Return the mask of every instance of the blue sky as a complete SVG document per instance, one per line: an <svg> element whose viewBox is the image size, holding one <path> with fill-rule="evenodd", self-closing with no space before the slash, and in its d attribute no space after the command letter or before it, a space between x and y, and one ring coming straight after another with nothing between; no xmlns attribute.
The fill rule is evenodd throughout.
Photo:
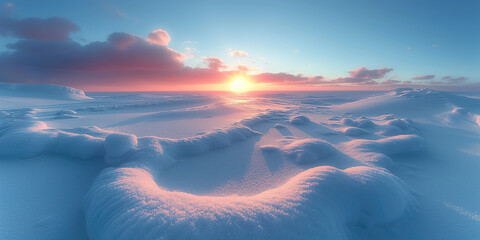
<svg viewBox="0 0 480 240"><path fill-rule="evenodd" d="M284 72L292 74L319 75L332 78L348 76L348 71L361 67L376 69L383 67L394 68L389 76L399 75L394 79L409 80L415 76L436 75L437 80L444 76L465 76L472 82L480 81L480 29L480 1L288 1L129 1L125 0L113 1L72 0L66 1L39 1L9 0L15 7L14 16L18 18L35 17L46 18L56 16L67 18L78 25L81 30L72 34L72 39L82 44L104 40L113 32L125 32L145 37L155 29L164 29L171 36L170 48L183 53L188 46L197 57L183 61L188 67L204 66L201 57L219 57L229 66L241 64L260 72ZM231 49L249 52L247 57L232 57L228 53ZM16 40L10 38L2 38L2 45Z"/></svg>

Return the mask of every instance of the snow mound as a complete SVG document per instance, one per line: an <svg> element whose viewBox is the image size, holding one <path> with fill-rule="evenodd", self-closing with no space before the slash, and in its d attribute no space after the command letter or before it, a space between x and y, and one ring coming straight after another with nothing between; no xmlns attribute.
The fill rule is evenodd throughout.
<svg viewBox="0 0 480 240"><path fill-rule="evenodd" d="M222 197L202 196L165 190L154 181L154 177L150 171L137 168L109 168L104 170L95 181L85 200L85 215L88 234L90 239L219 239L225 238L238 239L282 239L286 237L294 239L347 239L351 238L350 227L370 229L393 222L405 213L412 198L401 180L388 172L368 167L355 167L344 170L322 166L307 170L299 174L280 187L251 196L226 196Z"/></svg>
<svg viewBox="0 0 480 240"><path fill-rule="evenodd" d="M290 123L294 125L306 125L311 122L309 118L305 116L301 115L297 116L294 116L290 118Z"/></svg>
<svg viewBox="0 0 480 240"><path fill-rule="evenodd" d="M345 143L347 150L353 158L369 166L381 167L388 169L392 167L394 163L393 159L391 157L398 154L411 153L417 152L423 150L424 146L424 142L423 138L413 135L397 135L399 136L390 137L378 140L368 140L358 139Z"/></svg>
<svg viewBox="0 0 480 240"><path fill-rule="evenodd" d="M97 138L87 135L70 133L61 131L54 129L49 129L45 123L38 121L13 121L0 125L0 155L27 158L33 157L45 153L57 154L82 159L89 159L95 157L101 157L104 155L103 144L103 139Z"/></svg>
<svg viewBox="0 0 480 240"><path fill-rule="evenodd" d="M346 134L345 135L353 137L365 135L369 134L369 132L361 128L353 127L349 127L347 128L346 128L342 131Z"/></svg>
<svg viewBox="0 0 480 240"><path fill-rule="evenodd" d="M360 128L372 128L376 126L377 126L374 122L368 119L360 119L356 121L353 120L349 118L343 118L340 120L341 124L348 126Z"/></svg>
<svg viewBox="0 0 480 240"><path fill-rule="evenodd" d="M36 120L35 114L36 109L18 109L6 111L1 111L0 124L0 155L27 158L33 157L45 153L57 154L82 159L89 159L95 157L102 157L104 154L103 139L94 137L89 135L66 132L56 129L50 129L44 122Z"/></svg>
<svg viewBox="0 0 480 240"><path fill-rule="evenodd" d="M244 126L234 126L229 128L212 131L202 135L180 139L172 139L156 138L159 144L161 145L163 153L167 156L173 158L177 158L196 155L211 151L217 149L228 147L234 143L245 140L251 137L260 135L262 134Z"/></svg>
<svg viewBox="0 0 480 240"><path fill-rule="evenodd" d="M94 137L99 137L104 138L110 134L114 132L110 131L108 131L100 128L96 126L90 126L88 127L81 127L69 129L63 129L62 131L71 133L80 134L85 134Z"/></svg>
<svg viewBox="0 0 480 240"><path fill-rule="evenodd" d="M376 126L376 124L372 121L367 119L363 119L358 122L357 127L362 128L372 128Z"/></svg>
<svg viewBox="0 0 480 240"><path fill-rule="evenodd" d="M410 126L406 121L399 119L392 119L394 120L389 120L384 123L384 125L397 127L398 128L402 130L407 130Z"/></svg>
<svg viewBox="0 0 480 240"><path fill-rule="evenodd" d="M282 150L287 157L293 160L298 164L309 164L317 162L337 152L337 151L333 146L326 142L321 140L315 139L303 139L301 140L294 141L282 147Z"/></svg>
<svg viewBox="0 0 480 240"><path fill-rule="evenodd" d="M54 117L56 119L66 119L79 118L76 116L77 112L73 110L61 110L56 113Z"/></svg>
<svg viewBox="0 0 480 240"><path fill-rule="evenodd" d="M107 164L112 165L118 165L121 163L121 159L128 153L130 152L137 146L138 142L137 138L135 135L120 133L114 133L107 136L105 140L105 149L106 153L105 160Z"/></svg>
<svg viewBox="0 0 480 240"><path fill-rule="evenodd" d="M399 135L376 140L367 140L359 139L348 142L349 147L364 152L372 152L381 153L387 155L393 155L397 154L415 152L419 151L423 149L425 144L423 138L415 135Z"/></svg>
<svg viewBox="0 0 480 240"><path fill-rule="evenodd" d="M0 82L0 95L18 97L46 98L53 99L57 99L80 100L89 99L82 90L77 89L69 87L57 85L43 84L33 85L35 84L20 84L8 83Z"/></svg>
<svg viewBox="0 0 480 240"><path fill-rule="evenodd" d="M278 124L278 123L273 126L273 127L277 129L283 129L287 127L281 124Z"/></svg>
<svg viewBox="0 0 480 240"><path fill-rule="evenodd" d="M261 151L266 152L277 152L281 151L280 148L276 147L278 146L268 145L263 145L265 146L261 146L260 149Z"/></svg>
<svg viewBox="0 0 480 240"><path fill-rule="evenodd" d="M250 127L263 123L279 120L283 120L287 119L288 114L284 111L275 110L271 110L264 113L262 113L257 115L253 117L244 119L237 123L245 126Z"/></svg>

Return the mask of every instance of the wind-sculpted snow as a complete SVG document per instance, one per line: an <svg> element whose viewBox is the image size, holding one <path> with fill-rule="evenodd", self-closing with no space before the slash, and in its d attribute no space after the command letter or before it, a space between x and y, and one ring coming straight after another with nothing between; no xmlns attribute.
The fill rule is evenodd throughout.
<svg viewBox="0 0 480 240"><path fill-rule="evenodd" d="M310 119L308 117L300 115L301 116L294 116L290 118L290 122L295 125L308 125L306 124L310 123Z"/></svg>
<svg viewBox="0 0 480 240"><path fill-rule="evenodd" d="M346 135L354 137L356 136L360 136L369 134L369 132L363 129L355 127L348 127L343 130Z"/></svg>
<svg viewBox="0 0 480 240"><path fill-rule="evenodd" d="M129 134L124 134L114 133L109 135L105 140L105 149L106 153L105 160L109 165L120 165L118 161L123 159L126 154L134 150L138 143L137 136Z"/></svg>
<svg viewBox="0 0 480 240"><path fill-rule="evenodd" d="M36 156L45 153L50 153L68 156L75 158L86 159L97 157L103 157L104 153L103 139L84 134L76 134L48 128L44 122L38 121L34 115L36 109L17 109L19 110L1 111L3 116L0 119L0 155L27 158Z"/></svg>
<svg viewBox="0 0 480 240"><path fill-rule="evenodd" d="M0 82L0 96L28 97L39 98L67 99L80 100L89 99L82 90L76 89L74 88L57 85L41 84L37 85L31 84L20 84L8 83Z"/></svg>
<svg viewBox="0 0 480 240"><path fill-rule="evenodd" d="M269 122L277 120L283 120L288 119L288 113L284 111L275 110L271 110L264 113L259 114L253 117L244 119L237 123L248 127L251 127L255 125L267 122Z"/></svg>
<svg viewBox="0 0 480 240"><path fill-rule="evenodd" d="M156 181L157 177L184 157L204 154L216 149L227 148L235 143L260 134L250 128L262 123L289 121L288 113L272 111L240 121L231 127L184 139L167 139L155 137L138 138L138 144L134 136L117 134L108 136L106 141L112 143L111 151L107 146L107 156L117 155L118 159L107 157L107 161L119 167L105 169L95 181L85 200L85 212L88 234L91 239L267 239L351 239L359 228L369 231L375 227L387 225L404 215L409 208L412 197L402 181L383 168L385 161L392 161L388 155L421 150L423 139L413 135L397 136L376 140L355 140L348 143L355 159L343 163L350 166L344 169L327 166L314 167L324 159L340 157L341 153L328 142L317 139L289 139L281 147L266 145L259 148L267 154L279 152L297 164L313 166L289 180L281 186L255 195L237 196L221 196L197 195L186 192L168 190Z"/></svg>
<svg viewBox="0 0 480 240"><path fill-rule="evenodd" d="M45 123L38 121L14 121L0 125L0 155L27 158L36 156L45 153L49 153L63 155L75 158L88 159L95 157L103 157L104 153L103 139L93 137L88 135L80 134L75 134L47 128Z"/></svg>
<svg viewBox="0 0 480 240"><path fill-rule="evenodd" d="M377 134L383 136L393 136L409 134L418 134L418 130L416 128L414 123L410 119L402 118L395 117L394 115L384 115L376 118L375 122L365 117L362 117L357 120L353 120L354 116L342 117L334 117L330 120L339 120L338 122L342 125L347 127L341 129L347 136L355 138L363 137L368 136L372 136L372 134Z"/></svg>
<svg viewBox="0 0 480 240"><path fill-rule="evenodd" d="M178 158L192 156L205 153L217 149L225 148L237 142L245 140L251 137L260 135L262 134L253 130L239 122L233 126L228 128L211 131L198 136L179 139L172 139L156 137L146 137L138 139L138 144L135 136L127 134L122 134L118 133L107 136L106 146L107 154L106 159L107 163L113 166L117 166L121 163L147 159L153 159L154 163L162 169L166 168L176 163ZM254 119L262 119L263 114ZM251 121L246 121L253 125Z"/></svg>
<svg viewBox="0 0 480 240"><path fill-rule="evenodd" d="M399 135L397 136L389 137L377 140L370 140L358 139L345 143L346 147L350 150L352 156L357 159L368 165L378 166L388 168L394 163L390 156L399 154L419 152L424 149L425 143L422 137L415 135Z"/></svg>
<svg viewBox="0 0 480 240"><path fill-rule="evenodd" d="M337 150L332 146L328 143L324 141L316 139L305 139L301 140L294 141L286 145L282 149L286 156L292 159L299 164L309 164L314 163L321 160L326 157L335 154Z"/></svg>
<svg viewBox="0 0 480 240"><path fill-rule="evenodd" d="M411 196L400 180L388 172L368 167L357 167L341 170L331 167L317 167L305 171L291 179L283 186L251 196L228 196L224 197L200 196L182 192L176 192L165 190L155 182L155 178L150 171L137 168L109 168L103 171L97 179L85 200L85 212L88 235L92 239L269 239L350 239L351 235L348 226L368 229L390 223L404 214L411 200Z"/></svg>
<svg viewBox="0 0 480 240"><path fill-rule="evenodd" d="M394 90L391 92L395 95L410 98L414 98L430 96L438 97L442 94L438 91L431 89L426 88L424 89L401 88L399 88Z"/></svg>
<svg viewBox="0 0 480 240"><path fill-rule="evenodd" d="M53 118L58 119L64 119L79 118L76 115L78 114L75 111L71 110L60 110L62 111L58 111Z"/></svg>
<svg viewBox="0 0 480 240"><path fill-rule="evenodd" d="M422 150L424 146L424 141L421 137L414 135L400 135L377 140L364 140L360 139L349 142L350 146L357 149L362 149L363 151L376 152L382 153L388 155L392 155L402 153L414 152Z"/></svg>
<svg viewBox="0 0 480 240"><path fill-rule="evenodd" d="M206 98L202 98L198 97L198 98L174 99L163 100L163 101L156 100L153 102L128 103L110 105L105 105L82 107L76 109L76 111L81 112L100 112L122 110L131 109L152 108L157 107L161 107L171 109L177 107L194 106L198 106L212 102L212 99Z"/></svg>
<svg viewBox="0 0 480 240"><path fill-rule="evenodd" d="M370 120L366 119L360 119L356 121L353 120L349 118L345 118L341 120L341 122L343 125L355 127L360 128L371 128L376 126L376 124Z"/></svg>
<svg viewBox="0 0 480 240"><path fill-rule="evenodd" d="M413 201L408 187L388 170L397 155L422 151L426 144L411 120L392 115L367 116L351 114L344 114L331 118L331 122L316 123L317 118L298 115L298 109L264 111L256 116L243 119L225 128L211 130L195 136L177 139L165 138L161 136L139 137L133 134L121 133L90 126L58 130L48 126L55 116L77 116L76 111L66 110L44 111L37 109L28 108L0 111L0 155L27 158L43 154L56 154L78 159L103 159L108 166L97 177L84 200L84 213L89 239L354 239L360 234L372 232L390 225L407 213ZM177 167L194 162L198 156L217 157L208 166L211 172L230 170L219 166L219 152L226 153L225 161L240 159L230 155L233 148L241 148L246 157L263 155L268 170L273 174L285 164L293 170L276 184L250 194L240 195L197 194L170 186L160 179ZM258 164L242 158L244 165L224 165L241 167ZM161 112L148 115L163 118L169 114ZM229 177L220 184L227 184L238 179ZM317 134L320 132L335 132L335 135ZM70 121L86 119L87 115ZM246 146L252 147L251 152L247 151ZM454 114L461 114L462 110L457 110ZM243 152L235 152L243 157ZM178 117L174 110L172 115Z"/></svg>

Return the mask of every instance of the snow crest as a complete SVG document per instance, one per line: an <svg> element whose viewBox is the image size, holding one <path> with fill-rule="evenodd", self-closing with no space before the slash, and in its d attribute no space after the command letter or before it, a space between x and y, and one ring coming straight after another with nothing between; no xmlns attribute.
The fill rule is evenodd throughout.
<svg viewBox="0 0 480 240"><path fill-rule="evenodd" d="M45 84L37 84L39 85L31 84L19 84L0 82L0 95L3 95L17 97L25 97L42 98L65 99L80 100L89 99L91 98L87 97L83 91L75 88L57 85Z"/></svg>
<svg viewBox="0 0 480 240"><path fill-rule="evenodd" d="M349 239L349 233L345 229L347 225L367 228L390 223L402 215L411 200L411 196L400 180L388 172L368 167L355 167L343 170L332 167L316 167L305 171L293 178L282 186L253 196L232 196L220 197L192 195L188 193L168 191L157 185L152 174L145 170L136 168L109 168L103 171L96 180L85 201L85 214L90 239L155 239L160 237L164 239L281 239L285 238L302 239L324 238L329 239Z"/></svg>

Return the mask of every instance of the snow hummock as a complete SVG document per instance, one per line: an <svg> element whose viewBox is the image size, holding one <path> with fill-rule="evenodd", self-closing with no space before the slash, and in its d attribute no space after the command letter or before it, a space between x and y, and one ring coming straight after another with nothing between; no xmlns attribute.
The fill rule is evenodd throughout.
<svg viewBox="0 0 480 240"><path fill-rule="evenodd" d="M136 147L138 143L137 137L131 134L117 133L112 133L106 137L105 142L105 149L106 153L105 160L109 165L117 165L122 162L118 161L128 153L132 151Z"/></svg>
<svg viewBox="0 0 480 240"><path fill-rule="evenodd" d="M75 88L57 85L45 84L19 84L0 82L0 96L26 97L38 98L63 99L81 100L86 99L91 99L87 97L83 91Z"/></svg>
<svg viewBox="0 0 480 240"><path fill-rule="evenodd" d="M315 162L320 161L324 158L336 153L336 149L328 143L324 141L316 139L305 139L301 140L294 141L286 145L282 148L283 152L290 158L299 164L310 164Z"/></svg>
<svg viewBox="0 0 480 240"><path fill-rule="evenodd" d="M348 127L343 130L346 135L354 137L354 136L358 136L365 135L369 134L369 132L363 129L355 127Z"/></svg>
<svg viewBox="0 0 480 240"><path fill-rule="evenodd" d="M14 156L24 158L30 158L45 153L53 153L81 159L88 159L97 156L104 156L103 140L86 134L78 134L66 132L56 129L50 129L44 122L36 120L32 115L35 109L20 109L22 110L0 111L4 116L0 122L0 155L7 156Z"/></svg>
<svg viewBox="0 0 480 240"><path fill-rule="evenodd" d="M310 119L308 117L301 115L297 116L294 116L290 118L290 122L295 125L305 125L309 123L310 121Z"/></svg>

